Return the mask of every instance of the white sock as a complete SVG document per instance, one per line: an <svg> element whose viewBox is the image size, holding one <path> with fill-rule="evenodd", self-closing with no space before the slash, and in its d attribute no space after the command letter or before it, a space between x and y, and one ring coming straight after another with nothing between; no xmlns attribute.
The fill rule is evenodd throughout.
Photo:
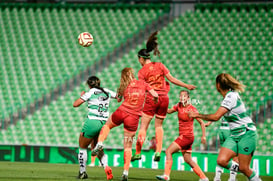
<svg viewBox="0 0 273 181"><path fill-rule="evenodd" d="M236 178L237 172L231 171L230 172L230 178L228 179L232 180L236 180Z"/></svg>
<svg viewBox="0 0 273 181"><path fill-rule="evenodd" d="M105 168L107 165L108 167L107 156L105 154L101 157L100 162L102 167Z"/></svg>
<svg viewBox="0 0 273 181"><path fill-rule="evenodd" d="M261 181L259 177L256 175L251 179L249 180L251 181Z"/></svg>
<svg viewBox="0 0 273 181"><path fill-rule="evenodd" d="M216 178L220 179L221 175L223 172L223 168L221 166L217 165L216 164L215 173L215 178Z"/></svg>
<svg viewBox="0 0 273 181"><path fill-rule="evenodd" d="M230 168L228 169L231 171L233 171L238 172L239 168L239 164L236 162L232 161L232 164Z"/></svg>
<svg viewBox="0 0 273 181"><path fill-rule="evenodd" d="M79 161L80 169L80 173L82 173L86 171L87 154L87 150L85 149L79 148L78 161Z"/></svg>
<svg viewBox="0 0 273 181"><path fill-rule="evenodd" d="M123 175L127 175L128 177L128 170L124 170L123 173Z"/></svg>

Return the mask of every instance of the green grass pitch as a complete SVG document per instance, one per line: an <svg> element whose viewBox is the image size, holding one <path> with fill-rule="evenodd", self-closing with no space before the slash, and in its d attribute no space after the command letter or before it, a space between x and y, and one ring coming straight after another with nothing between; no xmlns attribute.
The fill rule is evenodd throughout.
<svg viewBox="0 0 273 181"><path fill-rule="evenodd" d="M25 181L33 180L37 181L42 180L46 181L55 180L61 180L68 181L79 180L76 178L78 173L79 167L77 164L55 164L43 163L9 162L0 162L0 181L8 181L12 180ZM161 175L164 170L131 168L129 172L129 180L134 181L149 181L156 180L155 177L157 175ZM171 181L198 181L199 178L192 172L184 171L172 171L171 176ZM101 181L106 180L106 176L103 169L100 167L91 167L87 166L87 173L89 178L85 180ZM123 168L119 167L112 167L113 171L114 179L112 180L120 180ZM238 174L237 179L239 181L246 181L247 179L242 174ZM260 178L264 181L272 181L273 177L264 176ZM206 174L210 180L213 180L214 173L208 172L204 174ZM222 181L227 180L229 175L226 173L222 175Z"/></svg>

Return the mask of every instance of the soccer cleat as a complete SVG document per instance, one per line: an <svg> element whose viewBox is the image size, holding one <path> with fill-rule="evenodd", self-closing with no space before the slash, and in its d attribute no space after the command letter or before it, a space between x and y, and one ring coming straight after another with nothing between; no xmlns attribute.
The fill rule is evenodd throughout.
<svg viewBox="0 0 273 181"><path fill-rule="evenodd" d="M107 176L107 180L112 180L113 178L112 169L108 166L106 166L105 169L104 169Z"/></svg>
<svg viewBox="0 0 273 181"><path fill-rule="evenodd" d="M169 176L165 175L158 175L155 177L159 180L168 181L170 180Z"/></svg>
<svg viewBox="0 0 273 181"><path fill-rule="evenodd" d="M78 179L87 179L88 177L87 173L86 172L80 173L79 171Z"/></svg>
<svg viewBox="0 0 273 181"><path fill-rule="evenodd" d="M203 179L199 179L199 181L209 181L209 179L207 177Z"/></svg>
<svg viewBox="0 0 273 181"><path fill-rule="evenodd" d="M95 148L92 150L91 155L94 156L99 154L99 152L103 150L103 144L97 144Z"/></svg>
<svg viewBox="0 0 273 181"><path fill-rule="evenodd" d="M136 154L131 157L131 161L140 160L141 160L141 154Z"/></svg>
<svg viewBox="0 0 273 181"><path fill-rule="evenodd" d="M121 178L121 181L128 181L128 175L123 174Z"/></svg>
<svg viewBox="0 0 273 181"><path fill-rule="evenodd" d="M160 160L160 153L158 152L156 152L154 156L154 161L159 162Z"/></svg>

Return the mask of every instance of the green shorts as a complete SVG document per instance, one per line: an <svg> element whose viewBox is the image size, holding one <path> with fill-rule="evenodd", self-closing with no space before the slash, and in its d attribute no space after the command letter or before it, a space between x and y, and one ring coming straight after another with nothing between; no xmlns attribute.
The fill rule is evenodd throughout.
<svg viewBox="0 0 273 181"><path fill-rule="evenodd" d="M225 141L230 135L230 130L228 129L221 129L220 127L219 135L219 139L221 147Z"/></svg>
<svg viewBox="0 0 273 181"><path fill-rule="evenodd" d="M227 148L235 152L236 154L253 155L256 148L257 135L256 131L248 130L246 133L238 137L234 137L230 136L227 138L222 146L223 147Z"/></svg>
<svg viewBox="0 0 273 181"><path fill-rule="evenodd" d="M89 138L93 138L98 136L100 132L100 131L105 123L105 121L97 120L91 120L87 118L84 122L81 132L82 132L84 137Z"/></svg>

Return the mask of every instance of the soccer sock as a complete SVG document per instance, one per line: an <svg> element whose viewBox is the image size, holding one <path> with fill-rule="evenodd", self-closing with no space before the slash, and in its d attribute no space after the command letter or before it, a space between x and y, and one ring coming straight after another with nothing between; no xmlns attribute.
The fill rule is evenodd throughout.
<svg viewBox="0 0 273 181"><path fill-rule="evenodd" d="M163 132L164 134L163 129L162 127L157 127L155 131L156 131L155 135L156 133L156 152L162 153L161 152L162 148L163 136Z"/></svg>
<svg viewBox="0 0 273 181"><path fill-rule="evenodd" d="M230 180L236 180L236 178L237 172L233 171L230 171Z"/></svg>
<svg viewBox="0 0 273 181"><path fill-rule="evenodd" d="M260 181L260 180L258 176L254 170L253 171L250 177L249 176L249 181Z"/></svg>
<svg viewBox="0 0 273 181"><path fill-rule="evenodd" d="M132 149L130 148L126 148L124 151L124 170L129 171L131 156L132 158Z"/></svg>
<svg viewBox="0 0 273 181"><path fill-rule="evenodd" d="M223 168L221 166L217 165L216 164L215 173L215 178L220 179L221 175L223 172Z"/></svg>
<svg viewBox="0 0 273 181"><path fill-rule="evenodd" d="M172 166L173 162L173 160L166 160L165 165L164 175L169 176L170 176Z"/></svg>
<svg viewBox="0 0 273 181"><path fill-rule="evenodd" d="M110 129L108 125L104 125L101 130L99 135L98 142L102 142L101 143L105 140L108 135L110 131Z"/></svg>
<svg viewBox="0 0 273 181"><path fill-rule="evenodd" d="M201 179L205 179L206 177L206 176L197 164L193 169L193 170Z"/></svg>
<svg viewBox="0 0 273 181"><path fill-rule="evenodd" d="M233 161L229 161L229 162L226 168L232 171L238 172L239 168L239 164Z"/></svg>
<svg viewBox="0 0 273 181"><path fill-rule="evenodd" d="M140 154L141 152L142 146L145 140L146 136L146 131L142 129L140 129L138 136L137 142L136 145L136 154Z"/></svg>
<svg viewBox="0 0 273 181"><path fill-rule="evenodd" d="M78 161L79 161L80 169L80 173L82 173L86 171L86 167L87 155L87 150L82 148L79 148Z"/></svg>
<svg viewBox="0 0 273 181"><path fill-rule="evenodd" d="M108 167L107 159L104 153L103 154L101 157L98 156L99 159L102 167L105 168L107 165Z"/></svg>

